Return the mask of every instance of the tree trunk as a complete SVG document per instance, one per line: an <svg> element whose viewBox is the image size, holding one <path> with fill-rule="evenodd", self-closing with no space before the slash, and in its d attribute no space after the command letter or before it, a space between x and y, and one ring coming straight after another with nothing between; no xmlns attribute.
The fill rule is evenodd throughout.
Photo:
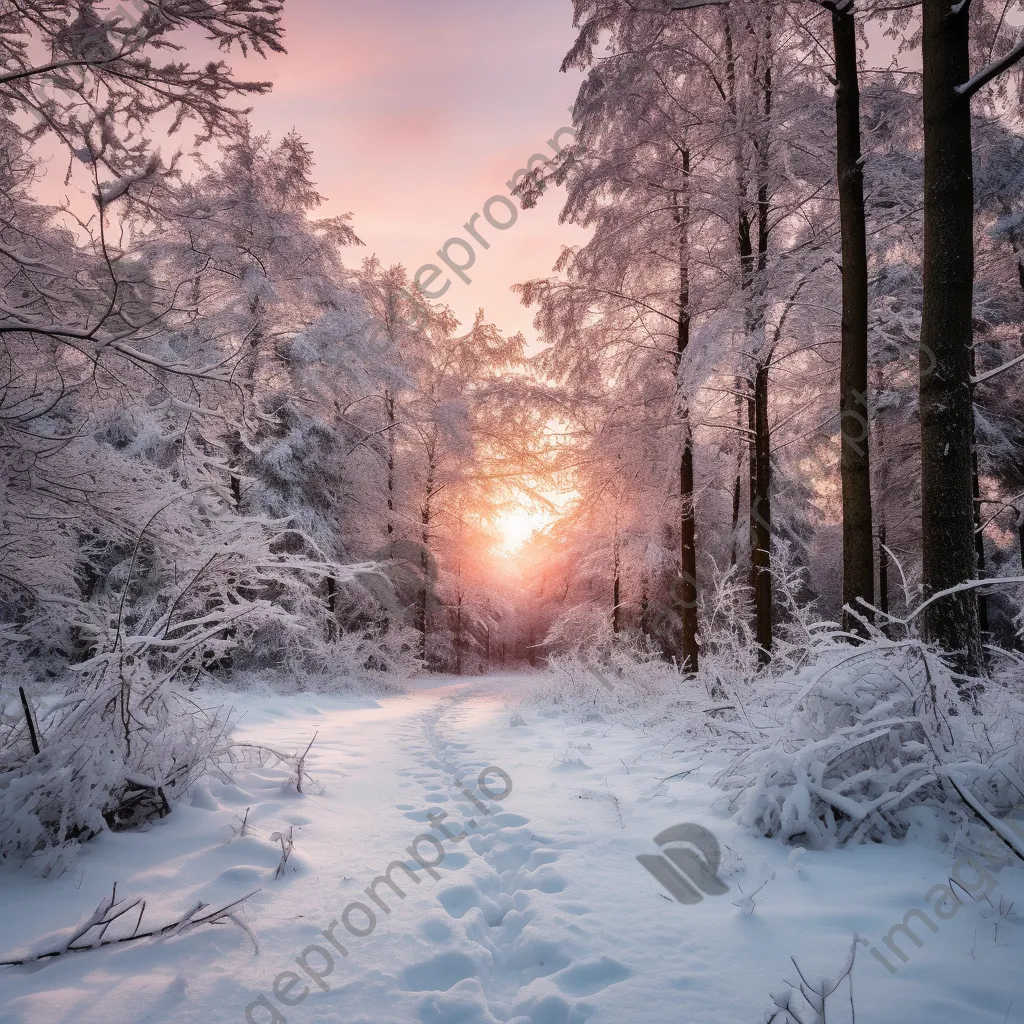
<svg viewBox="0 0 1024 1024"><path fill-rule="evenodd" d="M836 67L837 169L842 241L842 302L840 412L842 500L843 512L843 602L868 619L870 614L859 601L874 605L874 577L868 411L868 270L861 143L856 28L852 4L841 11L833 9L832 20ZM844 611L844 627L863 634L867 632L857 618Z"/></svg>
<svg viewBox="0 0 1024 1024"><path fill-rule="evenodd" d="M986 556L984 540L978 453L976 438L976 418L974 413L973 390L972 386L971 428L972 446L972 485L974 520L974 534L976 561L976 570L978 578L984 578L986 574ZM983 642L987 639L989 631L988 598L985 594L979 593L977 598L978 604L979 626ZM976 352L972 346L970 368L972 379L976 374ZM983 658L987 659L983 648Z"/></svg>
<svg viewBox="0 0 1024 1024"><path fill-rule="evenodd" d="M738 118L736 91L736 68L730 14L727 7L723 7L724 43L726 62L727 101L730 113L731 129L737 139L736 166L737 170L738 243L741 278L741 289L745 293L748 288L752 261L749 219L744 207L746 199L746 179L744 174L742 149L739 145ZM739 517L741 503L743 447L740 443L737 450L737 461L733 492L731 566L736 566L738 557ZM737 427L742 427L743 413L743 400L741 396L746 387L743 378L738 375L735 379Z"/></svg>
<svg viewBox="0 0 1024 1024"><path fill-rule="evenodd" d="M455 641L456 660L455 671L456 675L461 676L463 668L463 637L462 618L463 598L460 579L457 599L456 618Z"/></svg>
<svg viewBox="0 0 1024 1024"><path fill-rule="evenodd" d="M926 597L970 581L975 575L972 408L970 371L973 336L972 317L974 265L973 244L973 172L969 100L958 95L955 88L970 79L969 58L968 5L953 6L940 0L928 0L923 5L924 209L923 296L920 366L920 409L922 448L922 522L923 578ZM977 599L973 591L962 591L930 604L923 614L924 634L950 651L960 672L978 676L982 670L982 652Z"/></svg>
<svg viewBox="0 0 1024 1024"><path fill-rule="evenodd" d="M394 534L395 526L394 522L395 500L395 444L394 427L388 430L387 465L387 520L386 529L390 557L394 558ZM395 401L394 396L389 390L385 395L385 414L389 425L393 425L395 421Z"/></svg>
<svg viewBox="0 0 1024 1024"><path fill-rule="evenodd" d="M889 557L886 548L886 527L883 520L879 530L878 572L879 578L879 608L884 614L889 614L889 590L888 581Z"/></svg>
<svg viewBox="0 0 1024 1024"><path fill-rule="evenodd" d="M338 630L337 609L337 603L338 587L336 578L330 575L327 579L327 604L329 615L326 627L326 638L329 642L336 639Z"/></svg>
<svg viewBox="0 0 1024 1024"><path fill-rule="evenodd" d="M771 45L773 35L771 7L765 9L765 63L761 86L763 122L751 139L756 153L755 176L757 187L757 245L756 264L751 251L750 226L746 226L746 240L741 220L741 264L744 244L747 251L747 265L750 271L746 284L747 338L759 340L756 351L751 393L748 404L748 425L751 431L750 450L750 506L751 584L754 597L755 634L758 645L758 660L763 666L771 661L774 613L771 568L770 435L768 420L768 385L771 354L765 334L764 281L767 269L770 234L770 192L768 176L771 164L771 143L768 128L772 114L774 96ZM756 266L756 279L752 272Z"/></svg>
<svg viewBox="0 0 1024 1024"><path fill-rule="evenodd" d="M428 463L428 473L425 488L424 502L421 511L421 540L420 563L422 577L418 600L416 628L420 635L420 656L425 662L427 655L428 616L430 558L430 537L429 528L431 519L434 476L434 466L432 458Z"/></svg>
<svg viewBox="0 0 1024 1024"><path fill-rule="evenodd" d="M1018 516L1017 524L1019 540L1020 555L1022 570L1024 570L1024 510Z"/></svg>
<svg viewBox="0 0 1024 1024"><path fill-rule="evenodd" d="M1015 229L1011 228L1009 231L1009 240L1015 257L1017 261L1018 277L1021 289L1024 290L1024 247ZM1004 215L1008 217L1012 214L1013 210L1009 202L1003 201L1002 206Z"/></svg>
<svg viewBox="0 0 1024 1024"><path fill-rule="evenodd" d="M982 508L980 498L980 480L977 451L976 445L972 455L972 487L974 498L974 533L977 574L978 578L984 578L986 574L986 556L983 530L982 525ZM983 641L989 632L988 609L988 597L984 594L978 594L978 605L979 627Z"/></svg>
<svg viewBox="0 0 1024 1024"><path fill-rule="evenodd" d="M887 450L886 416L884 412L876 417L872 425L875 456L872 463L874 473L873 488L877 503L877 515L874 517L878 524L878 609L886 615L890 614L889 575L891 559L886 547L888 542L887 531L887 497L889 489L889 458ZM881 366L875 366L874 371L876 392L881 392L884 382ZM891 626L886 618L881 630L888 636Z"/></svg>
<svg viewBox="0 0 1024 1024"><path fill-rule="evenodd" d="M242 375L245 382L243 389L243 400L255 405L257 400L256 391L259 372L259 363L264 335L261 303L258 294L249 301L249 312L253 322L248 352L243 361ZM229 486L236 509L241 509L241 486L246 454L242 436L242 426L232 429L230 444L231 466L229 473Z"/></svg>
<svg viewBox="0 0 1024 1024"><path fill-rule="evenodd" d="M689 402L682 385L682 361L690 341L691 321L690 306L689 239L691 206L689 193L690 153L685 149L682 154L685 189L680 203L677 196L674 214L679 240L679 290L677 312L677 340L675 356L677 409L682 429L682 447L679 470L680 494L680 586L677 609L681 622L680 665L688 672L698 671L698 591L695 524L693 439L689 413Z"/></svg>
<svg viewBox="0 0 1024 1024"><path fill-rule="evenodd" d="M619 537L616 530L613 545L613 598L612 621L612 632L616 637L621 631L620 611L621 585L620 578L620 560Z"/></svg>
<svg viewBox="0 0 1024 1024"><path fill-rule="evenodd" d="M735 567L737 563L740 513L742 489L743 447L740 443L737 452L736 469L733 482L732 505L730 566ZM743 400L740 395L742 380L737 377L735 381L736 396L735 401L737 427L742 429L743 421ZM737 436L742 436L738 431Z"/></svg>
<svg viewBox="0 0 1024 1024"><path fill-rule="evenodd" d="M773 603L771 565L771 499L770 435L768 419L768 365L758 365L755 377L753 402L754 416L754 472L752 476L753 499L751 504L752 568L751 579L755 602L755 624L759 664L770 663L773 643Z"/></svg>
<svg viewBox="0 0 1024 1024"><path fill-rule="evenodd" d="M680 486L682 498L681 529L681 588L679 600L682 627L681 664L684 670L695 673L698 669L699 656L698 635L698 600L694 497L694 470L692 436L688 420L684 427L685 433L680 468Z"/></svg>

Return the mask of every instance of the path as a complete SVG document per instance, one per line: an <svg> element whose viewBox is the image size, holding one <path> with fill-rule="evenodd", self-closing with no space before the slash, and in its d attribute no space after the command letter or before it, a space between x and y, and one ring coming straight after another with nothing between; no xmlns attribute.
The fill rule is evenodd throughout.
<svg viewBox="0 0 1024 1024"><path fill-rule="evenodd" d="M529 680L526 676L421 681L407 697L371 698L238 696L247 711L240 737L298 751L318 732L308 767L320 786L295 795L283 769L253 767L229 783L213 781L196 788L190 803L146 833L102 837L85 848L76 872L50 881L0 876L0 947L6 950L87 915L115 880L121 893L145 895L155 917L175 915L195 900L221 904L255 888L246 916L261 941L259 957L241 930L214 927L157 945L134 945L73 957L37 972L0 975L0 1024L239 1024L249 1015L254 1024L743 1024L758 1021L791 970L793 953L819 977L841 964L853 930L878 937L943 876L948 859L937 849L865 848L812 856L759 839L713 810L712 764L701 766L694 739L634 723L567 720L560 709L535 707L513 722L505 701ZM1014 991L1013 956L989 923L970 908L920 947L895 979L863 952L858 964L857 1020L955 1021L1003 1022ZM726 850L721 873L731 891L685 907L673 901L635 860L662 828L687 820L710 825ZM295 851L282 878L274 879L280 849L271 834L294 828ZM480 792L480 771L492 766L501 770L484 778L494 798ZM234 835L248 807L251 835ZM752 914L742 897L762 885ZM399 892L377 879L389 868Z"/></svg>

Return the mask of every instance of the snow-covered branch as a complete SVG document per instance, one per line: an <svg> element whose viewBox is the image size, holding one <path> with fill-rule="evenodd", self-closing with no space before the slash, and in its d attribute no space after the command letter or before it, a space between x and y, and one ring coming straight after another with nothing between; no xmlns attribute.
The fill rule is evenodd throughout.
<svg viewBox="0 0 1024 1024"><path fill-rule="evenodd" d="M1003 57L995 61L971 78L968 82L956 87L957 94L968 99L990 82L1011 68L1024 58L1024 38Z"/></svg>
<svg viewBox="0 0 1024 1024"><path fill-rule="evenodd" d="M198 902L179 917L162 925L143 925L147 904L141 897L131 900L117 898L115 884L110 895L102 900L92 914L78 925L64 938L49 944L43 944L17 957L0 960L0 967L10 967L45 961L72 954L138 941L183 936L203 925L216 925L228 922L234 923L250 937L258 953L258 943L254 934L237 913L259 889L210 911L208 903ZM119 923L131 925L131 930L119 935L106 933Z"/></svg>

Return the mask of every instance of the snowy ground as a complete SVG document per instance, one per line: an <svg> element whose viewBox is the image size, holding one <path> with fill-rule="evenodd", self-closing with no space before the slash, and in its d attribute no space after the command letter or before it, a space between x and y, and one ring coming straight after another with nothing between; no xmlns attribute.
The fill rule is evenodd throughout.
<svg viewBox="0 0 1024 1024"><path fill-rule="evenodd" d="M219 904L258 888L245 913L261 951L235 926L209 927L178 938L75 954L42 967L0 970L0 1024L106 1024L251 1022L481 1024L499 1021L520 1024L743 1024L761 1021L797 960L811 979L837 972L857 931L900 968L894 975L861 946L853 976L858 1024L1024 1022L1023 926L1007 905L1024 906L1024 870L1001 869L987 901L966 900L947 920L935 916L925 895L953 871L954 858L923 824L905 843L820 853L795 851L747 833L716 810L708 780L716 764L628 725L597 721L573 724L555 709L526 709L515 726L508 706L529 677L496 677L421 681L411 696L377 699L319 696L242 698L245 737L298 751L318 732L309 763L320 792L292 793L284 770L264 768L197 788L188 804L145 833L103 836L86 846L75 871L50 882L19 872L0 875L0 958L88 915L116 880L119 893L146 896L153 918L173 918L197 900ZM688 906L673 901L635 858L656 851L652 836L681 821L708 826L725 848L721 874L731 891ZM416 836L430 829L429 812L459 840L442 839L443 859L431 875L408 851ZM897 935L909 962L898 961L881 940L913 908L927 911L936 931L911 918L922 945ZM374 890L387 912L363 891L396 859L415 869L415 885L400 868L391 872L405 898L381 884ZM282 878L274 879L280 851L270 834L294 825L295 851ZM497 772L483 779L496 798L481 793L477 775L492 765L512 779L510 793ZM427 865L440 858L435 845L422 839L416 849ZM253 835L232 837L248 806ZM846 996L829 1020L849 1020Z"/></svg>

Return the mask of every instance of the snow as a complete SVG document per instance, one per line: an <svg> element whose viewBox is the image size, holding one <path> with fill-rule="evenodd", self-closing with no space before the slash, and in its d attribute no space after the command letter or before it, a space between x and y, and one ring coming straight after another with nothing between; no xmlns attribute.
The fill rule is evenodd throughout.
<svg viewBox="0 0 1024 1024"><path fill-rule="evenodd" d="M920 808L907 840L812 852L763 838L727 816L710 781L725 767L722 754L626 720L575 714L523 694L545 684L542 677L524 674L457 679L436 677L417 681L407 695L380 697L246 692L238 738L301 754L316 733L306 766L315 781L298 794L288 765L252 765L231 783L207 778L167 817L143 832L105 833L84 846L74 872L46 881L12 869L0 875L0 957L46 944L90 915L117 882L119 896L143 896L154 919L171 920L201 901L218 907L257 889L241 914L260 946L231 924L201 927L179 936L68 955L41 966L0 971L0 1024L122 1024L243 1021L307 1022L461 1024L632 1024L752 1022L765 1019L786 979L796 980L791 955L811 980L840 973L855 933L863 937L852 976L858 1021L1013 1024L1024 1012L1019 967L1024 936L1009 904L1024 898L1024 871L1012 864L992 871L990 886L959 870L930 813ZM653 836L684 821L707 827L722 847L720 877L730 890L686 906L673 901L635 858L657 852ZM882 940L913 908L927 912L936 930L910 918L922 946L899 934L904 964ZM989 899L947 901L936 914L934 890L952 877ZM850 1019L845 984L829 1004L829 1022ZM387 911L366 892L393 861L401 898L384 883L372 889ZM291 832L295 847L280 878L281 842ZM870 950L899 968L894 975Z"/></svg>

